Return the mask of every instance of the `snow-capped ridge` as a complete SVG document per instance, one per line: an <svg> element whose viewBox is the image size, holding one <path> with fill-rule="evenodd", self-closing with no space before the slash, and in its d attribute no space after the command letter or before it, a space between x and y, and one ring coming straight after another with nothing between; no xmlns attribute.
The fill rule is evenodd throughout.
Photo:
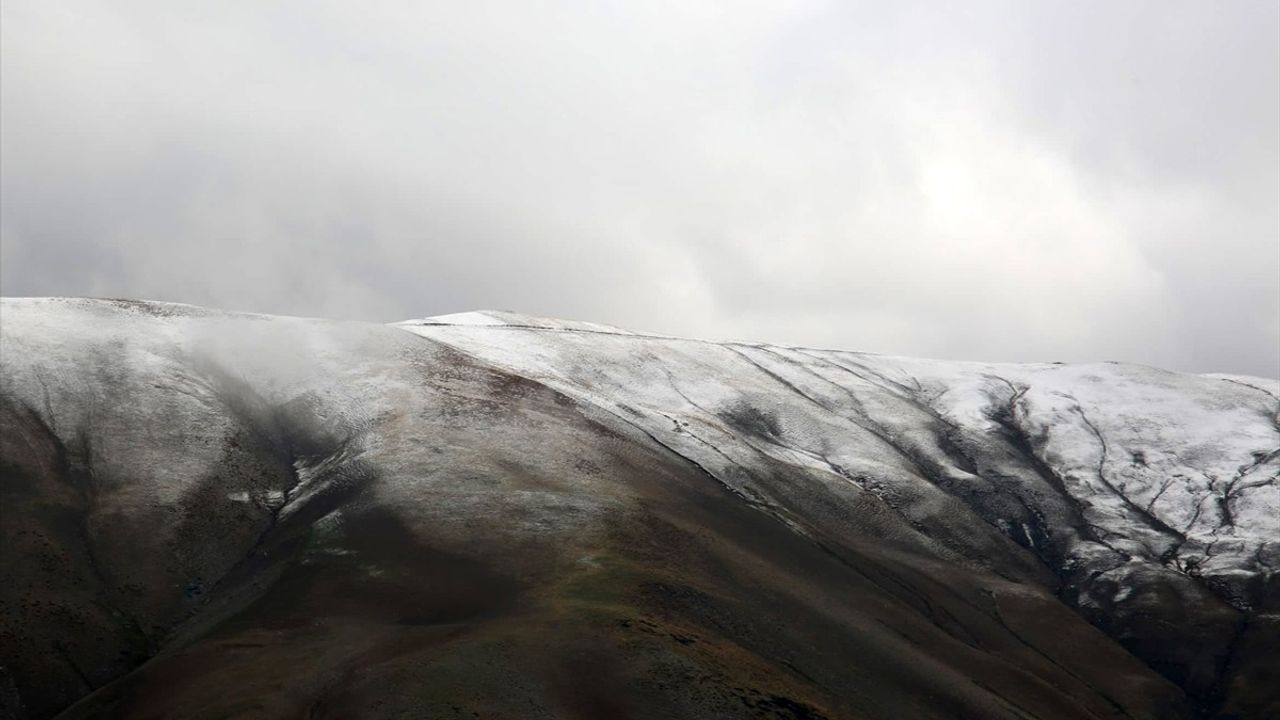
<svg viewBox="0 0 1280 720"><path fill-rule="evenodd" d="M35 559L56 539L79 574L38 574L58 565L33 561L29 567L78 613L108 625L137 615L165 633L251 569L273 567L302 536L324 542L301 553L300 567L321 567L327 558L349 558L352 592L388 577L415 578L456 570L460 588L487 575L469 564L506 564L521 579L533 568L574 568L543 587L551 596L591 573L650 567L627 598L661 595L656 618L681 606L701 612L732 595L735 608L764 597L800 602L822 582L819 637L842 612L852 648L838 663L860 663L869 632L881 647L916 658L916 638L930 637L930 663L955 650L948 673L996 662L984 683L1003 683L1012 666L1035 664L1049 687L1076 687L1082 664L1063 677L1056 637L1030 648L1026 617L1056 611L1055 628L1082 628L1075 640L1127 669L1103 695L1113 699L1141 675L1162 698L1174 683L1204 708L1226 693L1251 656L1266 678L1265 645L1280 606L1280 404L1268 379L1193 374L1120 363L1030 364L945 361L781 345L684 339L501 311L478 311L384 324L226 313L177 304L55 298L0 300L0 404L6 468L16 468L28 511L0 514L0 522L39 521L50 506L66 511L33 534L21 526L8 536ZM59 647L82 668L106 667L144 633L122 624L118 646L72 647L69 625L29 611L24 595L5 609L0 644L29 631L49 641L29 654L34 668ZM678 634L694 648L748 646L692 637L768 625L773 606L738 624L686 617ZM420 541L471 560L440 560L379 576ZM434 584L417 582L359 608L376 613L400 593L429 604ZM370 558L342 539L359 527L395 551ZM1039 715L1058 718L1111 679L1094 673L1089 685ZM722 552L705 577L685 577L679 567ZM390 617L390 637L403 638L417 609ZM784 579L764 594L746 588L763 574ZM43 668L78 688L75 671ZM868 603L844 605L855 587ZM540 547L537 563L515 554Z"/></svg>

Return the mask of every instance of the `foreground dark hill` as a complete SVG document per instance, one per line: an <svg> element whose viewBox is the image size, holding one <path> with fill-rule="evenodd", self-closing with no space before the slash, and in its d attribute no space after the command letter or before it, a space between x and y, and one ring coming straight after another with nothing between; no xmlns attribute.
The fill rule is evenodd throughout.
<svg viewBox="0 0 1280 720"><path fill-rule="evenodd" d="M178 305L86 300L5 300L0 307L0 553L0 713L17 717L612 718L1260 718L1280 716L1280 523L1278 383L1256 378L1192 376L1127 365L984 365L646 336L598 326L486 312L384 326L223 313Z"/></svg>

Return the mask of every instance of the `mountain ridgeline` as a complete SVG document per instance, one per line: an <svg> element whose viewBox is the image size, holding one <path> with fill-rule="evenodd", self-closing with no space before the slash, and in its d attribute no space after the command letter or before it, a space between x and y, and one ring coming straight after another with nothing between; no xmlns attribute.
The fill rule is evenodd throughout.
<svg viewBox="0 0 1280 720"><path fill-rule="evenodd" d="M162 303L68 299L5 299L0 306L0 716L19 718L843 718L1174 719L1280 717L1280 383L1273 379L1190 375L1125 364L979 364L646 335L604 326L487 311L386 325L230 313Z"/></svg>

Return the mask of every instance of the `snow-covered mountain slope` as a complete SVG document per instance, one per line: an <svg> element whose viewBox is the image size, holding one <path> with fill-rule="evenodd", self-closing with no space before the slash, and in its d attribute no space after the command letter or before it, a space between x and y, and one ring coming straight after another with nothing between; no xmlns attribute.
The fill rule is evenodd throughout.
<svg viewBox="0 0 1280 720"><path fill-rule="evenodd" d="M66 715L419 717L1266 717L1280 713L1280 487L1280 383L1269 379L1181 374L1127 364L1014 365L945 362L748 343L716 343L635 333L595 324L480 311L382 326L225 313L172 304L13 298L0 304L0 480L5 586L0 592L0 708L43 718L84 697Z"/></svg>

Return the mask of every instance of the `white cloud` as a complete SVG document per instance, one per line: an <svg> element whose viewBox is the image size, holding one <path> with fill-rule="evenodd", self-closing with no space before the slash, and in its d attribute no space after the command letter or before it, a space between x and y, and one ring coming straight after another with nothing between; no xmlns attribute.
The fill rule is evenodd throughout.
<svg viewBox="0 0 1280 720"><path fill-rule="evenodd" d="M999 359L1124 359L1189 369L1280 375L1280 17L1271 3L1124 5L748 3L367 4L224 4L37 3L14 0L2 10L3 212L0 216L0 281L6 294L100 294L150 297L264 311L388 319L495 306L682 334L744 337L908 354Z"/></svg>

